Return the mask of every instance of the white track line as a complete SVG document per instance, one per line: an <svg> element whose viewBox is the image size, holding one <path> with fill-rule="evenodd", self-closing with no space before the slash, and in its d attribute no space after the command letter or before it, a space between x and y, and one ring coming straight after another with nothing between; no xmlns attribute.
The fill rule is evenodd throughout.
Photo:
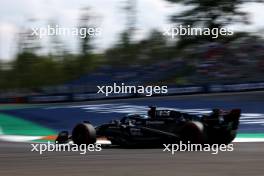
<svg viewBox="0 0 264 176"><path fill-rule="evenodd" d="M30 136L14 135L0 135L0 139L1 141L14 142L30 142L36 140L40 140L44 138L46 136ZM232 142L240 143L241 142L264 142L264 138L234 138L236 139ZM111 142L107 140L101 139L97 140L97 143L104 144L111 144Z"/></svg>

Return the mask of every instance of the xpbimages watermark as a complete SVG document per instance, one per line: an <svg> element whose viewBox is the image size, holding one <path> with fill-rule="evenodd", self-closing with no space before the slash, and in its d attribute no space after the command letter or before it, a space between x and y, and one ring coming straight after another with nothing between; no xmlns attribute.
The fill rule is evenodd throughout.
<svg viewBox="0 0 264 176"><path fill-rule="evenodd" d="M181 140L180 143L174 144L163 144L164 150L163 148L163 152L168 152L175 156L176 152L195 152L200 151L205 152L209 152L212 154L217 154L220 152L230 152L234 151L234 147L233 144L227 144L229 145L223 144L194 144L189 141L187 143L183 143Z"/></svg>
<svg viewBox="0 0 264 176"><path fill-rule="evenodd" d="M88 152L98 152L102 151L102 149L101 144L92 144L86 145L88 144L82 144L80 145L67 143L63 144L58 144L57 142L53 143L52 144L49 140L47 143L40 143L31 144L31 152L36 152L40 154L41 155L47 152L77 152L82 155L86 154Z"/></svg>
<svg viewBox="0 0 264 176"><path fill-rule="evenodd" d="M211 28L213 29L208 28L192 27L189 25L186 26L180 25L175 27L170 27L164 28L164 30L163 35L171 37L173 39L177 37L178 36L210 36L215 39L216 38L217 38L220 36L230 36L234 34L234 33L231 29L227 28Z"/></svg>
<svg viewBox="0 0 264 176"><path fill-rule="evenodd" d="M67 36L78 36L81 38L85 38L88 36L97 37L95 36L100 36L102 32L102 29L98 27L92 27L88 28L84 27L79 27L81 28L75 27L69 28L59 27L59 25L51 26L52 25L47 25L47 27L43 27L39 28L38 27L32 28L32 29L31 35L37 36L40 38L42 38L44 36L60 36L58 35Z"/></svg>
<svg viewBox="0 0 264 176"><path fill-rule="evenodd" d="M97 93L100 94L105 94L103 95L108 96L111 94L143 94L146 96L151 96L154 94L164 94L168 93L168 87L166 86L137 86L125 85L125 83L121 83L121 85L116 84L118 83L113 83L113 85L103 86L97 86L98 90Z"/></svg>

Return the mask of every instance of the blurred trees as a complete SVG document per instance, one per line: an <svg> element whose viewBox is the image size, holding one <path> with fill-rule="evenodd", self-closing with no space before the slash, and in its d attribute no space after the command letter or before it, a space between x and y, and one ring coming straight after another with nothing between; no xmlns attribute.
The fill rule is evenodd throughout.
<svg viewBox="0 0 264 176"><path fill-rule="evenodd" d="M147 65L167 59L177 58L188 60L183 53L182 47L191 46L190 48L186 47L187 51L184 53L190 53L189 58L198 58L194 55L199 51L190 51L195 42L199 42L203 41L207 42L213 40L211 36L184 37L180 37L179 42L171 44L169 40L159 31L154 29L144 38L140 40L134 40L134 35L136 32L136 13L135 6L136 1L127 0L126 9L127 21L125 29L118 37L117 43L108 48L105 52L98 54L94 53L95 45L93 41L93 37L89 35L84 36L78 36L78 43L79 51L76 55L67 51L65 44L58 36L52 36L49 45L51 49L48 54L42 54L38 52L43 49L37 36L31 35L31 31L23 29L18 37L18 51L13 61L4 64L0 62L0 90L22 88L27 88L31 89L38 88L45 86L56 85L62 84L70 80L75 79L82 75L91 73L97 66L104 65L121 66L134 65ZM239 6L248 1L244 0L224 0L220 1L208 0L165 0L191 7L179 14L175 14L170 18L172 23L187 25L194 27L209 28L219 28L238 23L249 23L247 17L247 13L240 11ZM95 28L97 19L96 15L88 8L83 8L78 23L78 29L84 29ZM247 35L247 32L237 34L232 38L238 38ZM230 40L227 38L220 38L220 40ZM192 73L188 67L187 70L188 73ZM256 2L262 2L262 0L256 0ZM187 75L187 72L181 75Z"/></svg>
<svg viewBox="0 0 264 176"><path fill-rule="evenodd" d="M135 41L133 41L135 33L136 33L136 20L137 16L136 9L137 0L124 0L124 4L122 7L122 11L124 12L126 19L125 29L119 34L119 37L117 43L106 51L105 55L108 61L108 64L115 65L113 64L124 65L135 64L137 61L138 47L138 43Z"/></svg>
<svg viewBox="0 0 264 176"><path fill-rule="evenodd" d="M209 29L225 27L229 25L239 24L247 24L251 21L248 20L248 13L240 10L241 4L249 2L264 2L263 0L223 0L219 1L211 0L165 0L167 1L180 4L191 8L188 8L182 12L174 15L170 19L172 23L180 24L184 26L190 25L192 27L209 28ZM212 41L218 39L214 39L210 36L197 36L195 37L183 36L178 38L180 39L178 44L179 46L191 44L196 41ZM229 37L219 35L221 37L217 38L221 40L225 40ZM241 36L241 34L233 36L234 38ZM243 32L243 36L247 35Z"/></svg>
<svg viewBox="0 0 264 176"><path fill-rule="evenodd" d="M230 24L239 23L246 23L248 22L247 17L247 13L240 10L239 8L241 4L246 2L246 0L223 0L219 1L209 0L166 0L174 3L178 3L186 6L190 6L193 7L187 10L186 10L179 14L176 14L171 17L171 21L174 22L179 23L183 25L187 25L203 27L207 27L211 29L214 28L219 28ZM256 0L257 3L260 0ZM251 2L253 1L248 1Z"/></svg>
<svg viewBox="0 0 264 176"><path fill-rule="evenodd" d="M161 32L157 30L152 30L147 37L141 40L132 42L128 42L127 35L124 33L122 33L120 41L115 45L107 50L106 49L105 56L107 58L108 64L113 65L124 65L139 64L144 65L159 61L164 59L168 59L170 58L170 54L167 39L163 36Z"/></svg>
<svg viewBox="0 0 264 176"><path fill-rule="evenodd" d="M79 74L83 74L91 70L92 69L93 61L94 58L93 57L92 51L94 47L92 42L92 38L93 36L87 34L83 36L79 35L78 40L79 38L79 42L80 54L78 58L78 68ZM90 28L95 28L95 26L94 22L96 17L91 13L90 8L87 7L81 10L82 13L79 22L79 27L78 27L80 31L82 30L89 31Z"/></svg>
<svg viewBox="0 0 264 176"><path fill-rule="evenodd" d="M17 45L18 49L15 59L5 64L9 68L4 68L3 64L0 63L0 90L13 89L33 89L42 87L62 84L72 79L76 79L83 74L88 73L96 67L97 62L100 62L101 58L101 54L97 54L93 53L94 45L92 42L92 38L89 34L84 35L78 34L79 54L72 54L68 52L65 45L61 39L60 41L60 36L55 35L49 36L49 48L44 48L41 45L39 36L34 35L31 29L21 29L18 35ZM78 29L86 32L90 28L94 28L92 22L96 17L90 12L88 8L85 8L80 16ZM48 50L48 54L41 53L42 48ZM51 21L49 25L55 28L55 22Z"/></svg>

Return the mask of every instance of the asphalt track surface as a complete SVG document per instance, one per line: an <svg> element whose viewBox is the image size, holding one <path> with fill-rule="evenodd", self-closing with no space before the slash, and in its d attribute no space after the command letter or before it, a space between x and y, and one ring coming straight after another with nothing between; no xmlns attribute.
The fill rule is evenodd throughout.
<svg viewBox="0 0 264 176"><path fill-rule="evenodd" d="M74 152L48 152L41 155L36 152L30 152L31 148L30 144L20 143L14 143L0 142L0 176L45 176L49 175L77 176L87 175L92 176L133 176L137 175L142 176L218 176L264 176L264 143L234 143L234 151L230 152L224 152L214 155L209 152L178 152L174 155L167 152L163 152L163 149L133 149L105 148L100 152L90 152L84 155ZM264 92L255 92L257 93L213 95L203 95L172 97L166 97L166 102L175 101L177 105L182 106L181 108L198 108L205 106L202 104L210 105L205 108L212 108L217 104L224 108L241 107L247 112L254 113L263 113L264 97ZM127 102L128 100L113 100L109 101L91 102L79 103L75 105L84 105L106 103ZM150 102L158 104L164 98L152 98ZM142 99L129 100L130 103L146 102L148 100ZM229 103L226 106L225 102Z"/></svg>
<svg viewBox="0 0 264 176"><path fill-rule="evenodd" d="M100 152L91 152L84 155L74 152L52 152L41 154L34 152L30 152L31 148L30 144L22 144L0 143L0 176L45 176L49 175L54 176L60 175L67 176L80 176L84 175L89 176L172 176L263 176L264 170L264 143L235 143L233 152L221 152L216 155L206 152L178 152L174 155L161 151L164 149L104 149Z"/></svg>

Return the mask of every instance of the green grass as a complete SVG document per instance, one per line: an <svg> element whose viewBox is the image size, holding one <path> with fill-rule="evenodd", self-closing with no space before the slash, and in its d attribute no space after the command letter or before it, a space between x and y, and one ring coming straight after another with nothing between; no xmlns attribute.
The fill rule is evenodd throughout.
<svg viewBox="0 0 264 176"><path fill-rule="evenodd" d="M44 127L40 125L23 119L13 116L1 113L0 114L0 132L7 135L17 135L36 136L43 136L56 134L56 132L48 128Z"/></svg>
<svg viewBox="0 0 264 176"><path fill-rule="evenodd" d="M239 138L264 138L264 133L241 133L236 136Z"/></svg>

